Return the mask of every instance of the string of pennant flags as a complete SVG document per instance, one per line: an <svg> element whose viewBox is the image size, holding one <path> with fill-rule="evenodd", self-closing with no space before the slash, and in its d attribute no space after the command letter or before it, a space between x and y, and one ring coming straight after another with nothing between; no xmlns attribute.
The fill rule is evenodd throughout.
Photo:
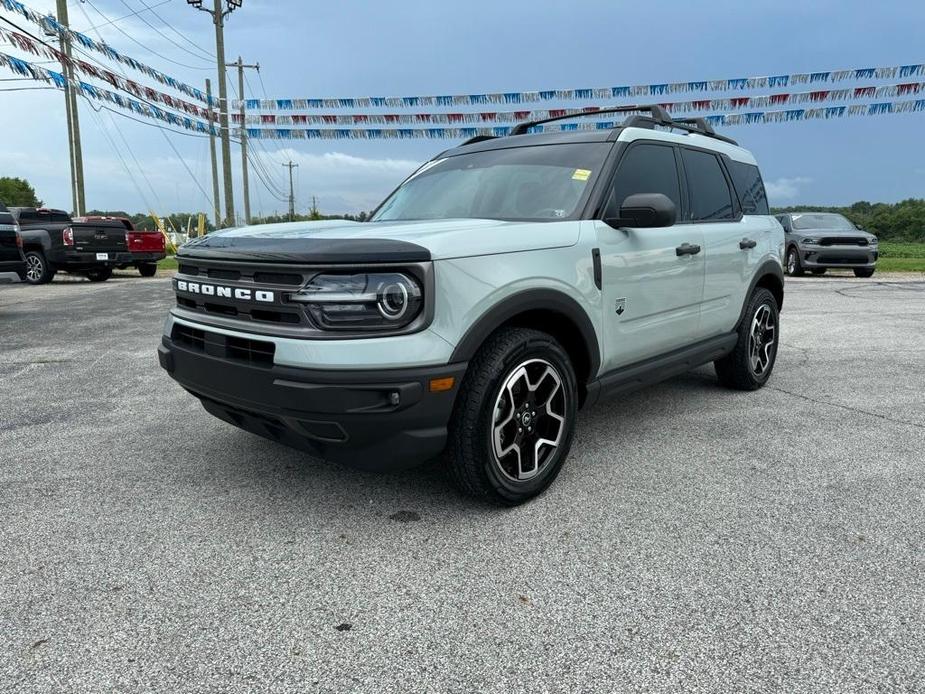
<svg viewBox="0 0 925 694"><path fill-rule="evenodd" d="M73 88L86 98L109 103L144 117L151 118L195 132L218 134L218 128L205 122L162 109L152 103L146 103L74 78L70 83ZM62 90L68 83L67 78L61 73L28 62L0 52L0 67L6 67L18 75L51 84ZM144 88L144 97L153 98L148 89ZM167 97L159 93L154 93L160 97Z"/></svg>
<svg viewBox="0 0 925 694"><path fill-rule="evenodd" d="M470 94L388 97L371 96L344 98L244 99L245 110L256 111L364 108L412 108L426 106L450 107L455 106L476 106L490 104L513 104L561 101L646 97L657 98L680 93L711 93L780 88L806 84L838 83L850 80L868 80L907 79L925 75L925 64L919 64L845 69L766 76L633 85L627 86ZM235 109L240 108L242 101L232 102Z"/></svg>
<svg viewBox="0 0 925 694"><path fill-rule="evenodd" d="M17 14L44 30L48 30L68 39L74 44L103 55L109 59L118 62L146 75L160 84L170 87L207 105L217 105L216 99L208 100L204 92L151 67L125 54L118 51L101 41L96 41L82 33L73 30L61 24L52 15L44 15L28 7L18 0L0 0L0 8Z"/></svg>
<svg viewBox="0 0 925 694"><path fill-rule="evenodd" d="M399 124L433 124L516 122L595 112L604 107L586 106L574 109L561 109L442 113L344 114L251 114L245 116L244 124L248 126L259 125L268 126ZM747 96L660 103L670 112L728 111L746 109L759 109L775 106L810 103L833 102L871 98L882 99L925 93L925 82L912 82L875 87L869 86L830 90L822 90L754 96ZM241 125L241 113L232 113L233 123Z"/></svg>
<svg viewBox="0 0 925 694"><path fill-rule="evenodd" d="M189 102L140 84L132 80L119 76L104 68L80 59L69 58L56 48L39 43L28 37L18 33L0 28L0 40L5 40L21 50L71 66L74 71L107 82L117 89L133 94L138 97L164 104L169 107L200 118L209 118L209 109ZM11 60L17 60L10 56L6 57Z"/></svg>
<svg viewBox="0 0 925 694"><path fill-rule="evenodd" d="M489 136L502 137L510 134L513 126L495 126L489 127L373 128L284 129L280 128L245 128L248 139L287 140L402 139L466 139L478 136ZM739 114L712 114L704 117L707 122L716 127L774 123L920 112L925 112L925 99L918 99L864 104L851 104L820 107L746 112ZM532 132L552 132L598 130L608 130L618 126L618 121L608 120L578 123L550 124L535 126ZM240 128L232 132L241 134Z"/></svg>

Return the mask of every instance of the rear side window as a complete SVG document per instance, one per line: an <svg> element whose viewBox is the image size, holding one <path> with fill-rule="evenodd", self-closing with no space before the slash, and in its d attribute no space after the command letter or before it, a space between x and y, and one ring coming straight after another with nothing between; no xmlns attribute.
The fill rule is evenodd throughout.
<svg viewBox="0 0 925 694"><path fill-rule="evenodd" d="M768 200L758 167L750 164L729 160L728 165L739 199L744 214L761 215L769 215Z"/></svg>
<svg viewBox="0 0 925 694"><path fill-rule="evenodd" d="M615 176L608 208L608 216L617 216L620 207L628 196L640 193L662 193L674 202L680 215L682 209L679 177L673 147L650 144L643 144L631 147L622 160Z"/></svg>
<svg viewBox="0 0 925 694"><path fill-rule="evenodd" d="M735 214L732 195L718 159L714 154L697 150L681 149L689 189L692 221L712 221L733 219Z"/></svg>

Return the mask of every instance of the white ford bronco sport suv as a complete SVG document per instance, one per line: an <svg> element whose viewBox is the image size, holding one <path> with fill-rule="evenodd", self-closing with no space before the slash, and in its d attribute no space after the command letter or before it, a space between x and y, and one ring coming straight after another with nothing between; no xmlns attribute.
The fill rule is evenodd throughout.
<svg viewBox="0 0 925 694"><path fill-rule="evenodd" d="M240 228L204 236L180 248L175 299L159 350L159 364L212 414L240 428L325 458L376 470L403 467L444 455L451 478L466 493L512 505L542 493L558 474L571 447L578 409L608 396L664 379L712 361L722 384L745 391L760 388L772 373L779 341L778 313L783 302L783 229L769 212L762 180L752 155L699 119L673 120L660 106L606 109L611 112L642 112L614 128L531 133L530 128L557 118L518 125L505 137L477 137L443 153L417 170L382 203L370 222L321 221Z"/></svg>

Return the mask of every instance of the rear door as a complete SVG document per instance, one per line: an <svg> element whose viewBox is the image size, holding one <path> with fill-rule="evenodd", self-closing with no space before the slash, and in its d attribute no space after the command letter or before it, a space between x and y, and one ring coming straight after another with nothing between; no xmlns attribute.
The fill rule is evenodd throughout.
<svg viewBox="0 0 925 694"><path fill-rule="evenodd" d="M594 221L603 271L601 275L604 304L603 326L605 342L603 372L672 351L695 341L698 330L703 287L704 262L702 254L677 254L682 245L701 246L704 240L698 226L683 223L663 228L613 228L601 221ZM638 139L629 145L623 154L611 184L604 218L617 217L623 201L630 195L638 193L662 193L675 202L681 219L686 210L675 145Z"/></svg>
<svg viewBox="0 0 925 694"><path fill-rule="evenodd" d="M685 146L680 149L689 197L689 221L702 231L704 242L704 277L703 298L699 334L700 339L713 337L732 330L737 321L751 276L753 259L759 258L764 249L763 238L757 238L759 230L743 216L738 198L719 154L712 151Z"/></svg>

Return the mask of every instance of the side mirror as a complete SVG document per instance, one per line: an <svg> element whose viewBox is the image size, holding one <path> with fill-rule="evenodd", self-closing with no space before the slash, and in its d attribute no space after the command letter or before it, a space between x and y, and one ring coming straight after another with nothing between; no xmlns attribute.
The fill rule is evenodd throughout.
<svg viewBox="0 0 925 694"><path fill-rule="evenodd" d="M613 228L629 227L644 228L656 228L673 226L677 220L677 209L673 201L662 193L640 193L628 196L624 201L620 209L620 216L616 218L608 218L603 221Z"/></svg>

